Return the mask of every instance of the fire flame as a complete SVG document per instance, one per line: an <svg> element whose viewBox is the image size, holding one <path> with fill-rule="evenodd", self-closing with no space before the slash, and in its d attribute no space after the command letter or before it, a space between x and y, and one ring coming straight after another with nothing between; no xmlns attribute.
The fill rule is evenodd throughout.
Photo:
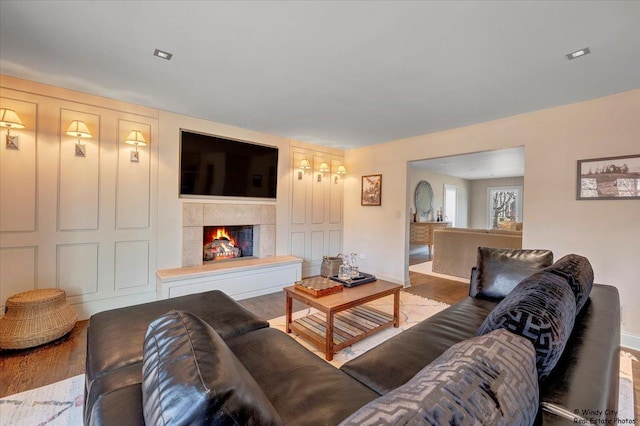
<svg viewBox="0 0 640 426"><path fill-rule="evenodd" d="M222 227L223 228L218 228L216 229L210 234L211 236L209 240L212 241L216 239L227 239L234 247L236 243L232 237L228 234L226 228Z"/></svg>

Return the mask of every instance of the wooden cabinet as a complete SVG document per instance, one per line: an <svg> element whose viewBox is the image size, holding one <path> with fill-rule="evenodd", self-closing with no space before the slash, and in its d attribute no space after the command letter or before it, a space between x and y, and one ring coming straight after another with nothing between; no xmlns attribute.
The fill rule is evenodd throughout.
<svg viewBox="0 0 640 426"><path fill-rule="evenodd" d="M449 222L410 222L410 244L417 245L428 245L430 255L432 252L434 230L440 228L448 227L452 224Z"/></svg>

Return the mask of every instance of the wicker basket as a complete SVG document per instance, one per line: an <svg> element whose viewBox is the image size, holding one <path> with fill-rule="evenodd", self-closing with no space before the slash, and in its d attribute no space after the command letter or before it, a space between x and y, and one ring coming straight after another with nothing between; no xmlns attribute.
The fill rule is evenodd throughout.
<svg viewBox="0 0 640 426"><path fill-rule="evenodd" d="M339 254L335 257L324 256L321 266L321 277L329 277L338 274L339 266L343 264L343 254Z"/></svg>
<svg viewBox="0 0 640 426"><path fill-rule="evenodd" d="M59 288L33 290L17 294L7 299L5 315L0 320L0 349L23 349L47 343L63 336L72 330L77 321L77 315L71 306L66 303L66 293Z"/></svg>

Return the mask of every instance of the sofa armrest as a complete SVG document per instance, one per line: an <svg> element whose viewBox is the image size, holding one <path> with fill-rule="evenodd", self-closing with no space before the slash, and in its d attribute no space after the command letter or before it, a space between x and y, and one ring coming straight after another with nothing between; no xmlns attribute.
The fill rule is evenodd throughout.
<svg viewBox="0 0 640 426"><path fill-rule="evenodd" d="M601 410L600 415L591 416L600 424L613 424L617 409L619 385L620 315L620 302L618 290L613 286L594 284L588 302L578 315L571 335L563 354L551 375L541 385L539 402L565 408L571 412L581 414L588 410ZM544 410L544 424L567 424L567 421Z"/></svg>

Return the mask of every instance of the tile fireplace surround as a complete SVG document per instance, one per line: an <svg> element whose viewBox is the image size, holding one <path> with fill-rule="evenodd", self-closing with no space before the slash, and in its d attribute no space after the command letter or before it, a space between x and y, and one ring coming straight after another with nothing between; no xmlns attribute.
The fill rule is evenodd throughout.
<svg viewBox="0 0 640 426"><path fill-rule="evenodd" d="M212 226L254 225L254 257L259 258L275 256L275 245L276 237L275 233L276 211L275 205L255 204L207 203L194 203L184 202L183 207L182 250L182 267L201 266L203 262L203 226Z"/></svg>

